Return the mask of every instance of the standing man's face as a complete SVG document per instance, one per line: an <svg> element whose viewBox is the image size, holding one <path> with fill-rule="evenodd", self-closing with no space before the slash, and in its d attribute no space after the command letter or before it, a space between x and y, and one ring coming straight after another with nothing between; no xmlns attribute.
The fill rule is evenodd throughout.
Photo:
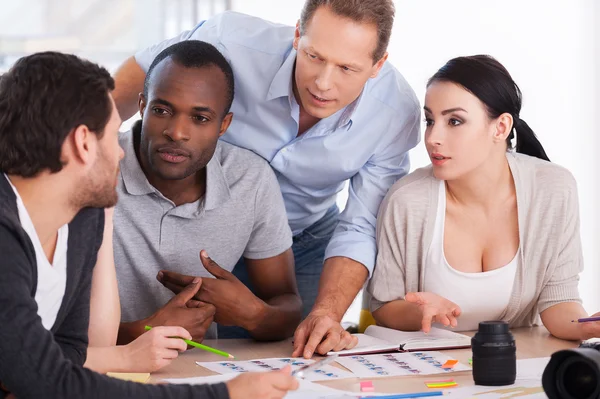
<svg viewBox="0 0 600 399"><path fill-rule="evenodd" d="M387 52L382 59L374 63L372 55L378 44L377 27L373 24L360 23L337 15L324 6L320 6L307 23L302 37L297 26L293 46L298 52L296 61L294 83L294 93L298 102L307 113L316 118L326 118L354 101L360 94L367 80L376 76L387 58Z"/></svg>
<svg viewBox="0 0 600 399"><path fill-rule="evenodd" d="M224 115L227 104L227 81L223 72L217 66L209 66L198 68L186 68L167 58L154 68L146 98L141 94L140 101L140 110L142 117L142 130L139 151L140 160L147 173L151 173L164 180L180 180L192 175L205 167L214 154L219 137L227 130L232 118L232 113Z"/></svg>

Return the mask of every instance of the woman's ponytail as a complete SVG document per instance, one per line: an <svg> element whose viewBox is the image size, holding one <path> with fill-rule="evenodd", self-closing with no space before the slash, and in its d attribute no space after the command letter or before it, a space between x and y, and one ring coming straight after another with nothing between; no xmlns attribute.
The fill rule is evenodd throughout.
<svg viewBox="0 0 600 399"><path fill-rule="evenodd" d="M513 127L516 132L516 152L539 158L548 161L550 161L542 145L532 130L527 123L518 117L514 118Z"/></svg>

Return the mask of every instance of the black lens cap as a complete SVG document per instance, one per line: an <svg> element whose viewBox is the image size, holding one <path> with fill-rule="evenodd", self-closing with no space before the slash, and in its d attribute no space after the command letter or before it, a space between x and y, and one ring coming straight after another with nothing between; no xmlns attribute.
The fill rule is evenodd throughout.
<svg viewBox="0 0 600 399"><path fill-rule="evenodd" d="M479 323L479 333L488 334L505 334L509 332L509 324L504 321L485 321Z"/></svg>

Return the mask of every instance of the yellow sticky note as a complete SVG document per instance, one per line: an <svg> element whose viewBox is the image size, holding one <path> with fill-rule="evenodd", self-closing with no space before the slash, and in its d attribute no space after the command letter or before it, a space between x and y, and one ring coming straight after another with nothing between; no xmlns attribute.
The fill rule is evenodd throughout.
<svg viewBox="0 0 600 399"><path fill-rule="evenodd" d="M150 376L150 373L121 373L109 372L108 371L107 376L127 381L131 381L141 383L145 383L149 380Z"/></svg>
<svg viewBox="0 0 600 399"><path fill-rule="evenodd" d="M444 383L426 383L426 386L429 388L449 388L458 386L459 385L455 382L448 382Z"/></svg>

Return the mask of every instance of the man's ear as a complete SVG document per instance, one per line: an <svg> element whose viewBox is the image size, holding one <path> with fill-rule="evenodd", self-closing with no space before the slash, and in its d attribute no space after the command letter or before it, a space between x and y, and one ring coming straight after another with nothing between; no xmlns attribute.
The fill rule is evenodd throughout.
<svg viewBox="0 0 600 399"><path fill-rule="evenodd" d="M90 131L86 125L80 125L72 130L69 135L63 146L63 155L66 159L67 162L71 161L79 164L83 166L88 166L93 165L96 159L97 155L98 138L96 133Z"/></svg>
<svg viewBox="0 0 600 399"><path fill-rule="evenodd" d="M376 78L378 74L383 66L388 57L388 52L385 52L383 56L373 65L372 73L370 77L371 78Z"/></svg>
<svg viewBox="0 0 600 399"><path fill-rule="evenodd" d="M300 29L300 20L298 20L296 24L295 32L294 33L293 46L296 51L298 50L298 44L301 36Z"/></svg>
<svg viewBox="0 0 600 399"><path fill-rule="evenodd" d="M220 129L219 136L220 137L226 132L230 125L233 117L233 113L231 112L229 112L222 120Z"/></svg>
<svg viewBox="0 0 600 399"><path fill-rule="evenodd" d="M495 142L505 142L507 138L512 130L513 126L513 116L509 113L504 113L497 118L495 124L495 130L493 138Z"/></svg>
<svg viewBox="0 0 600 399"><path fill-rule="evenodd" d="M143 92L140 92L138 96L138 105L140 116L142 119L146 106L147 106L146 97L145 97Z"/></svg>

